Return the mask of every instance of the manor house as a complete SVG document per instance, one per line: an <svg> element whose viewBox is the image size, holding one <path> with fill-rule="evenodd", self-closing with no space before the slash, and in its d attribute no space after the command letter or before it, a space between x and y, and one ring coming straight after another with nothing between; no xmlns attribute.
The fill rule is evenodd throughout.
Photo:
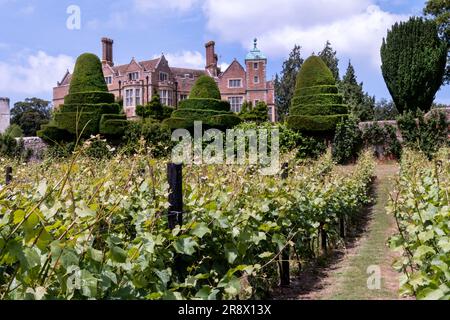
<svg viewBox="0 0 450 320"><path fill-rule="evenodd" d="M104 75L109 91L115 95L118 100L123 100L123 106L127 117L131 119L136 117L136 106L146 103L151 100L154 92L158 93L163 104L177 108L179 102L187 98L196 80L202 75L207 75L213 77L218 85L223 99L229 101L233 112L239 112L244 101L249 101L254 105L261 100L269 106L269 119L276 122L276 113L274 99L274 81L268 81L266 73L267 59L257 46L257 40L255 39L253 48L248 53L245 59L245 67L235 59L226 70L221 70L218 64L218 56L215 51L215 42L211 41L206 44L206 65L204 70L170 66L163 53L159 58L145 61L137 61L133 58L127 65L115 65L113 58L113 39L102 38L102 62ZM53 103L56 108L63 103L68 92L72 74L68 71L53 90Z"/></svg>

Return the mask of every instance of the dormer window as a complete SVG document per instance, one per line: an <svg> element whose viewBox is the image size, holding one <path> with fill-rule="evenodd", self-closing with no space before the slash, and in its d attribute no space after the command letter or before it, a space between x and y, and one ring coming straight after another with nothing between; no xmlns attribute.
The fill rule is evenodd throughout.
<svg viewBox="0 0 450 320"><path fill-rule="evenodd" d="M168 80L168 74L164 72L160 72L159 74L159 78L160 82L167 82Z"/></svg>
<svg viewBox="0 0 450 320"><path fill-rule="evenodd" d="M107 76L106 78L105 76L105 81L107 85L111 85L112 83L112 76Z"/></svg>
<svg viewBox="0 0 450 320"><path fill-rule="evenodd" d="M130 81L134 81L138 80L139 76L139 72L133 72L128 74L129 78Z"/></svg>

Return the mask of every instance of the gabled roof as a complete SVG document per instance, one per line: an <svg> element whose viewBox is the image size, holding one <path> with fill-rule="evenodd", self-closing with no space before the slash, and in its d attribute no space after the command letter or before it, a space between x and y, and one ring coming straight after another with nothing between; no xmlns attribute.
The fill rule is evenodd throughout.
<svg viewBox="0 0 450 320"><path fill-rule="evenodd" d="M184 68L174 67L170 67L170 68L172 72L175 76L180 75L178 76L183 76L186 74L192 74L195 76L193 77L198 76L205 75L205 70L197 69Z"/></svg>
<svg viewBox="0 0 450 320"><path fill-rule="evenodd" d="M62 86L69 85L72 77L72 75L69 71L68 69L66 72L66 73L61 81L62 82L58 82L58 86Z"/></svg>
<svg viewBox="0 0 450 320"><path fill-rule="evenodd" d="M245 71L244 67L239 63L240 62L236 60L238 59L234 59L234 61L230 64L226 70L219 75L219 77L221 77L227 73L230 69L232 66L237 65L238 67L238 68L242 69L242 70L245 74Z"/></svg>

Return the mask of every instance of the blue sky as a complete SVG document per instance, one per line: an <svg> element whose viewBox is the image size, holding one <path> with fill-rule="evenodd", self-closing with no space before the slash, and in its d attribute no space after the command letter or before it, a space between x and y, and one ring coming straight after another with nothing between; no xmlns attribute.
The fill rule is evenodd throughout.
<svg viewBox="0 0 450 320"><path fill-rule="evenodd" d="M419 0L239 0L71 0L0 0L0 96L11 97L12 103L33 96L51 99L53 86L62 78L66 69L72 69L76 57L83 52L101 53L100 38L106 36L114 39L114 59L116 64L128 63L132 57L141 60L150 59L164 53L172 66L202 68L204 64L204 43L210 40L216 40L216 50L224 67L235 58L242 62L255 37L259 38L259 46L269 58L268 74L269 78L280 72L283 61L296 43L302 46L304 58L321 49L328 38L338 53L342 75L350 59L354 63L359 81L363 81L365 90L379 98L390 98L380 72L379 48L387 30L394 22L407 19L410 15L420 15L425 1ZM67 29L68 11L70 5L77 5L81 11L81 28L76 30ZM450 86L445 86L438 93L436 101L450 104Z"/></svg>

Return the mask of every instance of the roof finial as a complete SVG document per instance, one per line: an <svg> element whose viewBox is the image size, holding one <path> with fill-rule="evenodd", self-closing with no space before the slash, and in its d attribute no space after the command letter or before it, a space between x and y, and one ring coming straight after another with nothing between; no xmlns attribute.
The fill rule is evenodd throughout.
<svg viewBox="0 0 450 320"><path fill-rule="evenodd" d="M258 49L257 48L257 38L255 38L254 41L254 50Z"/></svg>

